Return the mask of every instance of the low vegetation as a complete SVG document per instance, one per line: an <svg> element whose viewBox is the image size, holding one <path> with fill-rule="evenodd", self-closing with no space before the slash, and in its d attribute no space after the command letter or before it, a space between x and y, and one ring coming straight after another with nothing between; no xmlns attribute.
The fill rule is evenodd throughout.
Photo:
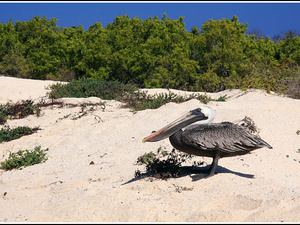
<svg viewBox="0 0 300 225"><path fill-rule="evenodd" d="M40 115L40 109L39 105L33 103L33 100L21 100L14 104L13 104L9 102L5 104L1 104L0 107L0 125L1 125L5 124L8 119L19 119L29 116L27 115L32 115L34 114L38 116Z"/></svg>
<svg viewBox="0 0 300 225"><path fill-rule="evenodd" d="M65 97L98 97L105 100L118 100L125 103L125 107L129 107L136 111L147 109L154 109L159 107L169 102L174 102L179 103L193 99L197 99L201 102L206 104L210 101L224 101L228 98L226 95L222 96L217 99L213 99L204 94L191 94L186 96L178 95L172 92L166 93L162 93L153 95L149 95L146 91L140 91L136 85L128 84L124 84L120 82L116 81L109 81L93 79L81 79L77 80L73 80L66 84L62 84L60 83L49 86L50 92L48 97L55 99Z"/></svg>
<svg viewBox="0 0 300 225"><path fill-rule="evenodd" d="M180 175L184 173L191 172L187 168L182 166L183 163L196 156L184 153L180 153L178 150L174 149L170 152L168 152L159 147L156 153L151 152L143 154L143 155L137 158L137 163L143 165L141 164L146 164L146 169L153 177L163 179L178 177ZM135 177L142 177L146 174L142 174L140 170L135 171ZM201 162L193 161L192 166L190 167L194 167L204 164Z"/></svg>
<svg viewBox="0 0 300 225"><path fill-rule="evenodd" d="M202 103L206 104L210 101L225 101L228 97L225 95L217 99L213 99L204 94L192 94L184 96L175 94L171 92L167 93L162 93L151 95L147 94L147 92L142 92L138 91L124 96L121 100L127 104L125 105L137 111L147 109L155 109L169 102L181 103L193 99L197 99Z"/></svg>
<svg viewBox="0 0 300 225"><path fill-rule="evenodd" d="M80 79L76 80L72 80L66 84L59 83L48 86L51 91L49 94L49 97L55 99L65 97L75 97L80 98L80 97L84 98L89 97L98 97L107 100L121 100L125 93L132 93L138 90L138 88L136 85L126 84L126 85L118 81L109 81L93 79Z"/></svg>
<svg viewBox="0 0 300 225"><path fill-rule="evenodd" d="M48 149L41 149L41 146L36 146L33 151L25 150L20 150L16 153L10 153L8 159L7 159L0 164L0 169L6 170L10 170L19 168L25 166L29 166L40 163L44 162L48 159L46 155L46 151L50 150Z"/></svg>
<svg viewBox="0 0 300 225"><path fill-rule="evenodd" d="M37 127L32 128L25 126L19 126L13 129L8 126L4 126L0 131L0 143L5 142L11 141L12 140L17 139L23 136L32 134L36 132L40 129Z"/></svg>

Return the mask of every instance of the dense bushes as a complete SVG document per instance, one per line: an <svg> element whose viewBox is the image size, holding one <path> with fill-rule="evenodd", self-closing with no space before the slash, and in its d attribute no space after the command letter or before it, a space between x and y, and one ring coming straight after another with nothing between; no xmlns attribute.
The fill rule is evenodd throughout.
<svg viewBox="0 0 300 225"><path fill-rule="evenodd" d="M6 24L0 22L0 73L11 76L27 78L60 80L65 81L81 78L93 78L109 81L117 81L134 84L141 88L173 88L185 90L214 92L230 88L261 88L270 91L286 91L289 87L290 81L299 84L300 42L300 37L290 32L282 38L276 37L276 42L271 40L268 36L259 38L254 35L247 34L248 23L240 23L235 15L231 19L211 20L204 23L201 28L193 27L190 32L185 29L185 24L182 16L175 20L170 19L164 14L161 20L156 16L144 20L136 18L130 19L128 15L117 17L104 28L101 23L97 22L85 31L81 25L68 28L58 27L55 18L48 19L37 16L28 21L21 22L9 20Z"/></svg>

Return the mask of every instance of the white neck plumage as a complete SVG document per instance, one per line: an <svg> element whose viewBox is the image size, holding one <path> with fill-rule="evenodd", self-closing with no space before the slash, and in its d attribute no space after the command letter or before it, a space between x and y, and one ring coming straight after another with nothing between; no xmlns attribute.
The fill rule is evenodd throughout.
<svg viewBox="0 0 300 225"><path fill-rule="evenodd" d="M205 120L201 120L193 123L183 128L183 130L190 129L191 129L199 125L208 124L212 123L212 122L214 119L216 115L216 111L207 106L204 106L204 105L200 107L202 112L207 116L205 117L207 117L209 118Z"/></svg>

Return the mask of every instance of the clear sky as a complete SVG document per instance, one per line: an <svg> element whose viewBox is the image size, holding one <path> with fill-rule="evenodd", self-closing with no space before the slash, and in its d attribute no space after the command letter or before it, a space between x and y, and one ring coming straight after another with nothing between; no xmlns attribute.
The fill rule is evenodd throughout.
<svg viewBox="0 0 300 225"><path fill-rule="evenodd" d="M181 16L184 16L185 27L189 32L193 26L201 27L203 23L211 19L218 20L224 18L231 19L233 15L236 15L241 23L247 22L249 26L247 30L257 29L261 30L263 35L267 35L271 37L285 31L292 30L300 33L300 1L292 2L250 2L246 3L242 2L237 3L233 2L202 2L198 1L182 2L119 2L107 1L103 3L99 1L91 2L40 2L36 3L34 2L18 3L6 1L7 2L0 2L0 23L7 23L10 18L14 21L27 21L36 16L58 19L57 26L67 27L83 25L85 31L96 22L100 22L104 28L115 19L114 18L120 15L129 15L130 18L137 17L143 20L156 15L161 19L164 11L170 19L177 19Z"/></svg>

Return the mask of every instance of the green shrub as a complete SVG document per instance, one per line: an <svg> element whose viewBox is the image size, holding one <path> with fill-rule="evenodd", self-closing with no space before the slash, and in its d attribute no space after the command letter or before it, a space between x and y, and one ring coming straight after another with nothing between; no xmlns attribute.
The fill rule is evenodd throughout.
<svg viewBox="0 0 300 225"><path fill-rule="evenodd" d="M155 159L155 155L151 150L151 152L143 154L143 155L137 158L137 163L146 164L151 163L149 162L153 162L154 157Z"/></svg>
<svg viewBox="0 0 300 225"><path fill-rule="evenodd" d="M93 79L79 79L77 80L72 80L66 84L57 83L50 86L51 92L49 93L49 97L52 98L73 97L81 98L92 97L98 97L105 100L110 100L114 99L117 100L121 100L122 96L127 92L132 93L138 89L136 86L129 84L124 84L120 82L116 81L109 81Z"/></svg>
<svg viewBox="0 0 300 225"><path fill-rule="evenodd" d="M224 78L221 77L216 74L216 73L209 69L206 73L200 75L199 78L198 87L200 91L215 92L224 90Z"/></svg>
<svg viewBox="0 0 300 225"><path fill-rule="evenodd" d="M20 150L16 153L10 153L9 157L3 162L1 162L0 169L7 170L15 169L19 168L23 166L29 166L43 162L44 162L48 159L45 152L49 150L48 148L44 150L41 149L41 146L37 146L33 151L25 150Z"/></svg>
<svg viewBox="0 0 300 225"><path fill-rule="evenodd" d="M3 125L8 120L8 116L9 114L8 109L9 103L5 104L7 105L2 105L1 103L0 108L0 125Z"/></svg>
<svg viewBox="0 0 300 225"><path fill-rule="evenodd" d="M9 54L5 55L0 63L0 73L15 77L22 78L29 78L31 72L30 69L30 65L22 54L18 52L9 52Z"/></svg>
<svg viewBox="0 0 300 225"><path fill-rule="evenodd" d="M1 128L0 133L0 143L5 142L11 141L12 140L17 139L23 136L32 134L33 133L40 129L38 127L32 128L25 126L19 126L13 129L7 126L3 127L5 128Z"/></svg>

